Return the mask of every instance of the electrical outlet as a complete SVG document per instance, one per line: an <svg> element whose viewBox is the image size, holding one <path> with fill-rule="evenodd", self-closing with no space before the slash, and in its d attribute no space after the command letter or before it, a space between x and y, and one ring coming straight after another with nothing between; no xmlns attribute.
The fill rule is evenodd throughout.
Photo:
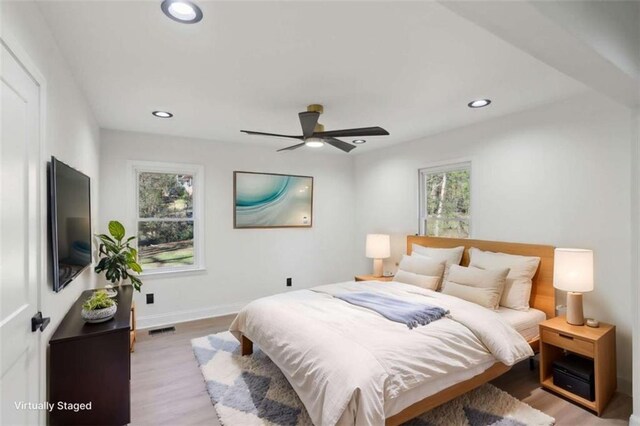
<svg viewBox="0 0 640 426"><path fill-rule="evenodd" d="M154 302L154 295L153 293L149 293L147 294L146 295L146 304L153 304Z"/></svg>
<svg viewBox="0 0 640 426"><path fill-rule="evenodd" d="M292 278L287 278L286 281L286 286L291 287L292 285Z"/></svg>

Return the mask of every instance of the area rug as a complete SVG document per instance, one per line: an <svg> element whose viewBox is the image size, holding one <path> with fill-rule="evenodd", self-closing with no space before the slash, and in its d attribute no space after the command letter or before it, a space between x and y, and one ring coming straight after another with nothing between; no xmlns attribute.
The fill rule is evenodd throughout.
<svg viewBox="0 0 640 426"><path fill-rule="evenodd" d="M230 332L224 332L191 340L194 353L203 375L207 389L222 426L242 426L265 425L302 426L313 425L302 403L280 371L270 359L255 346L252 356L241 357L239 343ZM522 402L492 385L486 384L407 423L412 426L490 426L554 425L554 419Z"/></svg>

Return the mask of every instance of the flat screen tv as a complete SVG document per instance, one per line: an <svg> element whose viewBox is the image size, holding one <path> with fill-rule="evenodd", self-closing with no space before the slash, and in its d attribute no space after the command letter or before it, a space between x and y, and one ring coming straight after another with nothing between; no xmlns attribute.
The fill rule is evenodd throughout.
<svg viewBox="0 0 640 426"><path fill-rule="evenodd" d="M58 292L71 282L75 277L91 264L91 254L92 250L91 231L90 178L53 157L51 158L49 179L50 187L50 221L51 231L53 275L53 290Z"/></svg>

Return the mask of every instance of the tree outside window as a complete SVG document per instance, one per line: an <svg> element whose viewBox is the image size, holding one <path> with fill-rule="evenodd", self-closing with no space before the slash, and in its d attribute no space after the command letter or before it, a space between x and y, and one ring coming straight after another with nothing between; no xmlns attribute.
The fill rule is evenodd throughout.
<svg viewBox="0 0 640 426"><path fill-rule="evenodd" d="M186 165L182 171L178 166L160 164L144 164L135 166L137 205L137 238L140 262L146 272L167 272L202 268L198 261L201 257L199 251L199 216L195 201L200 189L197 184L199 166L194 166L193 170Z"/></svg>
<svg viewBox="0 0 640 426"><path fill-rule="evenodd" d="M431 236L459 238L468 238L470 234L470 163L465 163L442 167L424 169L420 170L420 197L421 233Z"/></svg>

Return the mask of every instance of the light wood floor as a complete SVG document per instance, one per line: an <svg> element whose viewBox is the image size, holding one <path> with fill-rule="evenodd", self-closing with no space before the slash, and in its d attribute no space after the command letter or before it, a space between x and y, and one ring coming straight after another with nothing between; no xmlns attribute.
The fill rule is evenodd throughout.
<svg viewBox="0 0 640 426"><path fill-rule="evenodd" d="M149 336L146 331L139 332L135 350L131 358L132 369L131 386L132 425L210 425L219 426L217 416L206 391L202 377L191 349L190 339L226 330L232 320L230 316L177 324L175 332ZM527 361L513 367L511 371L496 379L492 383L517 398L555 418L557 425L578 425L582 426L601 425L627 425L632 407L631 397L617 393L600 418L557 396L539 388L537 370L530 372Z"/></svg>

